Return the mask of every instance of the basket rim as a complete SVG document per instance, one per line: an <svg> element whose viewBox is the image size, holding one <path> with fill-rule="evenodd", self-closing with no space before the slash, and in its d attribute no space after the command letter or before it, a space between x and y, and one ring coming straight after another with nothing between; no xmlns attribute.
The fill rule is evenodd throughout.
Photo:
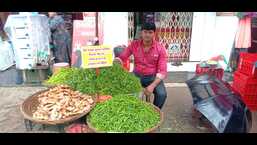
<svg viewBox="0 0 257 145"><path fill-rule="evenodd" d="M154 109L155 111L159 113L160 117L160 121L153 127L149 129L148 129L144 132L142 133L150 133L154 131L161 126L164 120L164 115L163 113L158 107L151 103L146 102L146 103L151 105ZM88 116L86 119L86 122L89 128L90 129L96 133L117 133L115 132L111 132L101 131L98 130L94 127L93 126L90 122ZM121 132L117 132L118 133L123 133Z"/></svg>
<svg viewBox="0 0 257 145"><path fill-rule="evenodd" d="M48 83L46 83L46 82L42 83L43 86L48 88L53 88L61 85L66 85L69 86L71 89L75 91L79 91L71 87L70 85L64 83L59 83L59 84L48 84ZM89 95L95 97L99 95L96 93L95 94L89 94L88 92L87 95ZM83 94L86 94L86 93L83 93ZM81 93L82 93L82 92Z"/></svg>
<svg viewBox="0 0 257 145"><path fill-rule="evenodd" d="M24 112L24 108L27 108L27 106L26 106L29 101L30 100L35 98L39 96L38 95L45 92L50 90L52 88L56 86L52 86L47 89L40 91L32 95L25 99L21 105L20 106L20 110L24 118L33 122L42 124L51 125L63 124L74 121L86 115L87 114L95 107L96 103L95 101L96 101L92 95L92 100L93 98L94 102L91 106L89 110L80 114L79 114L62 119L58 120L51 121L49 120L43 120L37 119L28 114L25 110Z"/></svg>

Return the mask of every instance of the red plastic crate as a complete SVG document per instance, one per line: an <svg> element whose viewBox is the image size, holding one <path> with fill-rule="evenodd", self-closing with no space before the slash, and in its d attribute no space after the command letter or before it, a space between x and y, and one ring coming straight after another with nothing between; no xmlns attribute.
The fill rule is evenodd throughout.
<svg viewBox="0 0 257 145"><path fill-rule="evenodd" d="M236 71L234 74L234 80L232 84L232 87L240 93L240 94L244 96L245 95L257 95L257 78L250 77L240 72Z"/></svg>
<svg viewBox="0 0 257 145"><path fill-rule="evenodd" d="M247 53L243 52L241 53L240 54L239 64L238 71L239 71L245 74L250 76L257 77L257 71L254 69L256 69L255 64L257 61L257 53Z"/></svg>
<svg viewBox="0 0 257 145"><path fill-rule="evenodd" d="M225 71L221 68L215 68L203 67L203 68L199 66L201 65L197 64L196 67L196 74L198 75L207 73L207 74L217 77L217 78L222 80L224 72Z"/></svg>
<svg viewBox="0 0 257 145"><path fill-rule="evenodd" d="M256 61L257 59L257 53L250 53L244 52L240 52L240 62L242 58L243 59L247 59L252 61Z"/></svg>
<svg viewBox="0 0 257 145"><path fill-rule="evenodd" d="M251 111L257 111L257 95L244 95L246 96L242 95L241 96L241 97L243 101L246 105Z"/></svg>
<svg viewBox="0 0 257 145"><path fill-rule="evenodd" d="M240 65L239 63L239 68L238 70L243 73L250 76L257 77L257 71L254 69L256 69L255 64L257 61L256 62L254 61L249 60L245 59L246 60L241 60Z"/></svg>

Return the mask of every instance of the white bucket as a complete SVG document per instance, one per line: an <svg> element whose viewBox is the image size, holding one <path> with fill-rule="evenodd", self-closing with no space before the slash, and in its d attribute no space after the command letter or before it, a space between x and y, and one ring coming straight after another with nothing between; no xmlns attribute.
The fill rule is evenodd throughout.
<svg viewBox="0 0 257 145"><path fill-rule="evenodd" d="M70 67L69 63L63 62L61 63L55 63L53 66L53 74L55 74L59 72L61 68L69 68Z"/></svg>

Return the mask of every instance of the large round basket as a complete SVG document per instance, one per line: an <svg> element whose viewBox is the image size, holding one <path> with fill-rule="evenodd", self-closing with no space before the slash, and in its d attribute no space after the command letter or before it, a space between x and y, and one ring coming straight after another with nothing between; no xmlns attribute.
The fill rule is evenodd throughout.
<svg viewBox="0 0 257 145"><path fill-rule="evenodd" d="M22 104L20 108L22 115L23 113L24 118L36 123L50 125L64 124L70 122L74 121L86 115L87 114L94 108L95 104L95 100L94 99L94 103L88 111L80 114L68 117L63 119L52 121L44 120L40 120L33 117L33 113L36 111L37 107L39 104L38 99L38 95L45 92L49 90L50 88L36 93L27 98Z"/></svg>
<svg viewBox="0 0 257 145"><path fill-rule="evenodd" d="M160 117L160 121L153 127L144 132L145 133L153 133L157 131L163 122L164 118L163 113L159 108L154 105L150 103L147 104L151 104L149 105L153 106L154 110L159 113ZM110 132L100 131L98 130L94 127L92 125L89 121L88 117L87 119L87 124L90 130L95 133L112 133Z"/></svg>

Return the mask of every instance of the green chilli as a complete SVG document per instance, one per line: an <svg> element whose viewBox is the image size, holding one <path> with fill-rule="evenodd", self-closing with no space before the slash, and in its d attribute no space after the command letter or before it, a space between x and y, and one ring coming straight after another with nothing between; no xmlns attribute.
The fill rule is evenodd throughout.
<svg viewBox="0 0 257 145"><path fill-rule="evenodd" d="M97 129L99 131L110 132L133 133L141 133L145 132L151 128L155 127L159 122L160 120L160 115L157 111L156 112L152 106L146 103L135 97L126 95L119 95L115 96L111 99L105 102L97 104L95 108L91 111L88 118L91 125Z"/></svg>
<svg viewBox="0 0 257 145"><path fill-rule="evenodd" d="M134 94L140 92L142 88L140 82L140 80L131 73L130 73L126 71L119 65L115 64L111 67L100 68L100 73L97 77L95 69L70 68L63 68L56 74L50 77L46 82L46 84L53 85L65 84L68 85L74 89L79 91L83 93L91 94L110 95L112 96L120 94Z"/></svg>

